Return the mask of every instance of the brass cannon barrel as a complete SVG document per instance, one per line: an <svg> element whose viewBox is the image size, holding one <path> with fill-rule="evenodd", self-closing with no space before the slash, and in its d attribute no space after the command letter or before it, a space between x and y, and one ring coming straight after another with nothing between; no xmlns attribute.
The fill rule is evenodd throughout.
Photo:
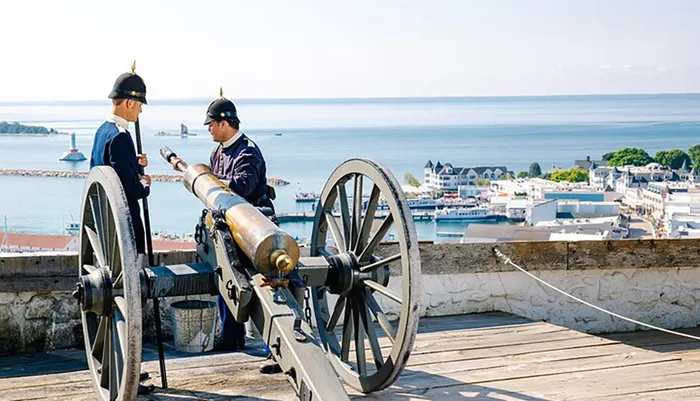
<svg viewBox="0 0 700 401"><path fill-rule="evenodd" d="M210 211L219 211L224 214L228 226L236 243L259 271L265 275L277 271L284 273L291 271L297 264L299 257L299 247L295 240L266 217L262 212L235 193L225 184L213 175L209 167L203 164L188 165L182 161L177 161L175 154L169 148L162 148L160 152L163 157L177 169L184 173L184 186L204 203Z"/></svg>

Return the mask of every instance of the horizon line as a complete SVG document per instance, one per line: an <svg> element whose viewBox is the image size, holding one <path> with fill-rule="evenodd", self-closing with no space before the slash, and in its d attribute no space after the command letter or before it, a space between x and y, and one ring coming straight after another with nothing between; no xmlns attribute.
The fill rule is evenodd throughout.
<svg viewBox="0 0 700 401"><path fill-rule="evenodd" d="M385 96L373 97L361 96L355 97L266 97L228 98L240 102L290 102L288 103L322 101L326 102L341 101L391 101L412 100L416 101L427 100L465 100L488 99L520 99L543 98L569 98L592 97L623 97L700 95L700 92L659 92L655 93L596 93L574 94L555 94L549 95L545 94L529 95L473 95L457 96L453 95L447 96ZM59 100L26 100L14 101L0 100L0 105L16 105L57 104L98 103L106 102L110 99ZM152 99L148 103L162 103L192 101L210 101L210 97L188 97L158 98Z"/></svg>

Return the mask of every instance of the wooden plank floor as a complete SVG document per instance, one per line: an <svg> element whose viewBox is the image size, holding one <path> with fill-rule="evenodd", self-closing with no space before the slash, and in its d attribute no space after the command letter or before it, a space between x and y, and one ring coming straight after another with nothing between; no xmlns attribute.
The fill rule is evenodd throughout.
<svg viewBox="0 0 700 401"><path fill-rule="evenodd" d="M700 343L656 332L621 333L597 337L542 322L535 322L505 313L482 314L422 319L415 347L406 369L395 385L381 392L365 396L347 388L353 400L400 401L423 400L503 400L507 401L592 400L700 400ZM169 390L161 390L140 400L178 401L183 400L239 400L259 401L296 399L283 374L266 376L256 372L264 353L259 344L244 353L215 353L187 356L168 349ZM80 349L44 354L35 354L0 358L0 400L94 400L83 357ZM158 365L153 347L148 347L144 355L144 370L150 372L153 384L159 384ZM700 328L686 332L700 335Z"/></svg>

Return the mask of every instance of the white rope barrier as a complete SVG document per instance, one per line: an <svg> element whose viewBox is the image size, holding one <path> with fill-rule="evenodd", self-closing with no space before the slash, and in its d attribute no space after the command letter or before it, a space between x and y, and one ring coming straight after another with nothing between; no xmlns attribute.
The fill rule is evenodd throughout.
<svg viewBox="0 0 700 401"><path fill-rule="evenodd" d="M498 248L494 248L493 251L498 257L504 261L504 264L509 264L540 283L566 296L592 308L626 321L630 322L649 328L665 332L671 334L696 340L700 340L700 337L695 336L670 330L645 323L623 316L600 307L578 298L552 285L532 274L516 264L507 256L502 253Z"/></svg>

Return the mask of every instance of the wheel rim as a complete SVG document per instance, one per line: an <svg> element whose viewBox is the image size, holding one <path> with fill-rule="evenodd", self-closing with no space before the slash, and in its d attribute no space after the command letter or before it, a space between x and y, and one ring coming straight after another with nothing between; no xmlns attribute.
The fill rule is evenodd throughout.
<svg viewBox="0 0 700 401"><path fill-rule="evenodd" d="M318 206L310 245L312 256L322 255L327 259L338 284L312 288L312 298L319 337L337 373L346 383L365 393L386 388L394 382L407 362L417 331L420 307L420 259L414 223L403 192L395 177L383 166L369 160L351 159L340 165L334 172L324 187ZM400 250L382 260L374 252L379 243L393 227ZM376 211L382 197L389 211ZM337 218L333 212L333 207L338 206ZM394 277L397 273L401 273L401 281ZM363 194L369 194L367 201L363 201ZM352 202L348 201L348 191L352 196ZM375 215L383 216L375 223ZM328 246L329 238L336 246ZM346 189L346 183L350 183L350 192ZM342 331L337 328L342 323Z"/></svg>
<svg viewBox="0 0 700 401"><path fill-rule="evenodd" d="M97 167L92 169L87 179L83 196L78 267L80 280L76 294L80 306L85 346L91 378L99 400L134 400L137 395L141 353L141 289L140 270L131 220L125 196L118 177L110 167Z"/></svg>

